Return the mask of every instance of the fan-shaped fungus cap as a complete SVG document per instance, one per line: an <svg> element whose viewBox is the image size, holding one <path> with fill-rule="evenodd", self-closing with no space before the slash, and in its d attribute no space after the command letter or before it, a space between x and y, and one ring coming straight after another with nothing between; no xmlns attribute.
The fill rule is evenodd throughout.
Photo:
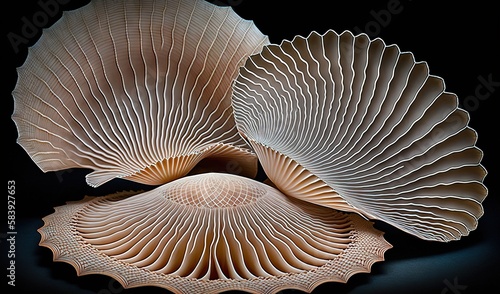
<svg viewBox="0 0 500 294"><path fill-rule="evenodd" d="M339 35L332 30L323 35L313 32L306 38L298 36L279 45L268 45L262 51L247 60L234 84L233 103L238 130L251 144L268 176L278 188L288 195L328 207L360 213L370 218L380 219L422 239L444 241L458 239L476 228L478 219L483 213L482 202L488 193L482 181L487 173L481 164L482 153L475 145L477 135L468 125L469 118L467 112L458 108L458 99L454 94L446 93L443 79L429 75L428 65L423 62L415 62L413 54L401 51L396 45L387 45L380 39L371 40L364 34L356 36L347 31Z"/></svg>
<svg viewBox="0 0 500 294"><path fill-rule="evenodd" d="M150 191L131 196L129 192L101 197L88 197L79 202L73 202L55 209L55 213L44 218L45 225L39 229L42 238L40 245L50 248L54 254L54 259L72 264L80 275L96 273L112 276L126 287L152 285L166 288L177 293L216 293L228 290L240 290L258 293L272 293L289 287L311 292L319 284L329 281L345 282L352 274L369 271L372 263L383 260L384 252L391 247L370 222L355 214L347 214L287 197L276 189L251 179L229 174L206 173L178 179Z"/></svg>
<svg viewBox="0 0 500 294"><path fill-rule="evenodd" d="M128 1L94 0L82 8L64 13L60 20L44 31L39 41L29 49L27 60L18 70L19 78L13 93L15 103L13 117L19 132L18 142L44 172L72 168L87 168L95 170L86 176L89 185L98 186L114 178L124 178L142 183L158 185L187 174L201 160L208 157L237 161L243 173L249 176L256 174L257 164L255 156L236 132L230 100L231 85L240 67L248 55L259 52L268 39L256 27L253 22L242 19L229 7L220 7L202 0L148 0Z"/></svg>

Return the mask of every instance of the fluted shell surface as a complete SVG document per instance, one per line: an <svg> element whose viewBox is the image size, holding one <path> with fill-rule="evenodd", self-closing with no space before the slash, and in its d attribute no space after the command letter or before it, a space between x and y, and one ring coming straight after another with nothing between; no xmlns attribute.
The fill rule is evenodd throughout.
<svg viewBox="0 0 500 294"><path fill-rule="evenodd" d="M13 116L19 135L18 142L44 172L72 168L87 168L95 170L87 175L88 184L98 186L114 178L125 178L143 183L158 185L187 174L201 160L210 156L219 158L224 162L229 158L237 161L246 175L255 174L257 167L256 157L237 133L231 107L231 85L246 57L261 50L268 40L251 21L244 20L229 7L220 7L201 0L122 0L93 0L87 5L73 11L65 12L59 21L44 31L38 42L30 48L25 62L18 70L18 81L13 92L15 106Z"/></svg>
<svg viewBox="0 0 500 294"><path fill-rule="evenodd" d="M180 178L150 191L132 195L126 192L100 197L87 197L83 200L55 208L55 213L44 218L44 226L38 230L42 236L40 244L53 250L55 261L63 261L73 265L79 275L96 273L108 275L116 279L125 287L152 285L166 288L177 293L217 293L228 290L239 290L257 293L274 293L286 288L293 288L310 292L318 285L326 281L346 282L351 275L362 272L369 272L372 264L383 259L384 252L392 246L384 240L381 232L373 228L372 223L355 214L347 214L285 196L279 190L248 178L228 174L207 173Z"/></svg>
<svg viewBox="0 0 500 294"><path fill-rule="evenodd" d="M267 46L261 52L248 59L234 84L233 103L238 130L253 147L268 176L278 188L288 195L321 205L347 211L353 211L371 218L382 220L420 238L441 241L455 240L475 229L483 211L482 202L488 193L482 181L487 173L481 164L482 153L475 145L478 134L468 126L469 117L467 112L459 108L456 95L446 92L443 79L430 75L427 62L416 62L411 52L401 52L397 45L387 45L379 38L371 40L364 34L355 36L347 30L340 35L332 30L322 35L314 32L307 37L296 36L293 40Z"/></svg>

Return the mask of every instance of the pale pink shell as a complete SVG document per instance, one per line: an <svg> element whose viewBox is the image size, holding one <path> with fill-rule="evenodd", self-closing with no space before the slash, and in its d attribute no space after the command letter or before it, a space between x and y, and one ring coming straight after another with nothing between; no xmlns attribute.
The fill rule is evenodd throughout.
<svg viewBox="0 0 500 294"><path fill-rule="evenodd" d="M347 214L287 197L274 188L253 180L235 175L212 173L183 177L142 194L124 193L102 197L91 197L56 208L56 212L44 218L45 225L38 230L42 236L40 244L53 250L55 261L62 261L72 264L79 274L104 274L113 277L125 287L152 285L166 288L177 293L217 293L229 290L241 290L256 293L272 293L289 288L310 292L321 283L329 281L344 282L353 274L370 271L372 263L383 260L384 252L391 247L370 222L354 214Z"/></svg>
<svg viewBox="0 0 500 294"><path fill-rule="evenodd" d="M88 185L97 186L115 178L124 178L142 183L158 185L187 174L194 166L207 157L219 158L223 165L232 160L238 162L242 172L249 176L256 175L257 159L236 131L231 106L231 85L247 55L259 52L268 39L256 27L253 22L242 19L229 7L220 7L201 0L146 0L130 1L94 0L82 8L64 13L59 21L44 31L38 42L30 48L26 61L18 70L19 79L13 93L15 105L13 117L19 132L18 142L44 172L72 168L86 168L95 170L87 175Z"/></svg>
<svg viewBox="0 0 500 294"><path fill-rule="evenodd" d="M340 34L330 30L323 35L313 32L306 38L298 36L279 45L267 45L261 52L248 59L234 85L233 105L238 129L251 144L268 176L278 188L288 195L321 205L347 211L353 211L374 219L382 220L420 238L441 241L455 240L475 229L483 213L482 202L488 193L482 182L487 172L481 164L482 152L475 145L477 133L468 126L469 117L467 112L458 108L458 99L454 94L446 93L443 79L430 75L426 62L416 62L412 53L402 52L396 45L387 45L380 39L371 40L364 34L356 36L347 31Z"/></svg>

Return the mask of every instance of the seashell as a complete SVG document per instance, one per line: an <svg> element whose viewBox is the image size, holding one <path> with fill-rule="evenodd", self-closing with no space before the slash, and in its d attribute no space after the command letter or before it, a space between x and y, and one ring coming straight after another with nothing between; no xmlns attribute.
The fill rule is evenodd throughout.
<svg viewBox="0 0 500 294"><path fill-rule="evenodd" d="M329 281L344 282L353 274L370 271L372 263L383 260L384 252L392 247L383 237L381 232L373 228L372 223L355 214L348 214L287 197L278 190L257 181L236 175L217 173L207 173L180 178L149 191L134 195L129 191L101 197L90 197L55 208L55 213L44 218L44 226L39 229L41 236L40 245L51 249L55 260L69 263L75 267L79 275L92 274L104 274L114 278L127 288L147 285L162 287L177 293L217 293L228 290L240 290L255 293L273 293L289 287L311 292L318 284Z"/></svg>
<svg viewBox="0 0 500 294"><path fill-rule="evenodd" d="M86 178L88 185L98 186L114 178L123 178L147 184L158 185L187 174L197 163L210 156L223 162L234 159L246 176L256 175L257 159L236 131L231 105L231 85L247 55L259 52L268 39L252 22L242 19L229 7L222 7L200 0L126 1L96 0L75 11L65 12L58 22L44 31L38 42L30 48L26 61L18 70L18 81L13 93L15 103L13 116L19 135L18 142L44 172L72 168L86 168L94 170Z"/></svg>
<svg viewBox="0 0 500 294"><path fill-rule="evenodd" d="M233 86L233 106L238 129L255 151L268 177L285 194L327 207L359 213L368 218L381 220L422 239L442 241L455 240L475 229L483 213L482 202L488 193L482 181L487 173L481 164L482 153L475 145L477 133L468 126L469 117L467 112L459 108L456 95L446 92L443 79L429 74L428 65L424 62L416 62L412 53L402 51L395 45L387 45L379 38L371 40L364 34L355 36L347 30L340 35L332 30L321 35L313 31L307 38L297 36L291 41L284 41L279 45L267 45L262 51L247 60Z"/></svg>

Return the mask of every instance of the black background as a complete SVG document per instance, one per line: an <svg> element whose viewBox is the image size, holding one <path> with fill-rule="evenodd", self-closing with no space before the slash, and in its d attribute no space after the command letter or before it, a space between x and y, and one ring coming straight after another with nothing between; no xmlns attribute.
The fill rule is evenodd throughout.
<svg viewBox="0 0 500 294"><path fill-rule="evenodd" d="M376 227L386 232L385 237L395 247L386 253L384 262L375 263L370 274L356 274L346 284L328 283L316 287L315 293L498 293L500 286L499 254L500 246L499 227L500 213L496 181L498 181L498 160L493 158L498 148L496 141L499 134L498 107L500 87L493 87L485 100L473 100L480 76L500 83L499 59L500 17L498 10L492 3L485 1L461 2L414 1L404 0L330 2L328 6L317 1L278 1L234 0L215 2L230 4L241 17L254 21L259 29L274 43L300 35L306 36L312 31L323 33L328 30L365 32L372 37L380 37L388 44L398 44L402 51L412 51L417 61L428 61L431 74L444 78L448 91L457 94L462 102L477 102L462 105L470 112L470 124L479 134L477 146L485 152L483 163L489 173L485 181L490 193L484 203L485 214L480 220L478 229L460 241L444 243L422 241L377 222ZM96 189L86 186L84 177L88 170L72 170L61 172L43 173L16 142L17 132L11 117L13 109L12 91L17 80L16 67L21 66L27 54L27 48L39 38L41 29L27 39L28 44L19 44L17 53L7 37L8 33L22 36L23 17L30 19L42 9L36 1L11 1L2 7L2 108L3 154L4 210L7 206L7 181L15 180L16 202L16 287L7 286L8 246L5 236L7 216L5 211L0 240L2 262L0 267L1 287L9 293L63 293L169 293L163 289L152 287L124 289L115 281L107 276L95 275L79 277L71 265L63 263L54 263L49 249L37 246L40 238L36 230L43 225L41 218L53 212L53 207L61 205L70 200L79 200L85 195L104 195L121 190L150 188L117 179ZM80 7L89 2L77 0L58 0L62 3L56 15L48 17L45 28L60 18L62 11ZM395 3L399 3L389 18L377 19L377 15L388 15L380 11ZM287 290L282 293L302 293L295 290Z"/></svg>

